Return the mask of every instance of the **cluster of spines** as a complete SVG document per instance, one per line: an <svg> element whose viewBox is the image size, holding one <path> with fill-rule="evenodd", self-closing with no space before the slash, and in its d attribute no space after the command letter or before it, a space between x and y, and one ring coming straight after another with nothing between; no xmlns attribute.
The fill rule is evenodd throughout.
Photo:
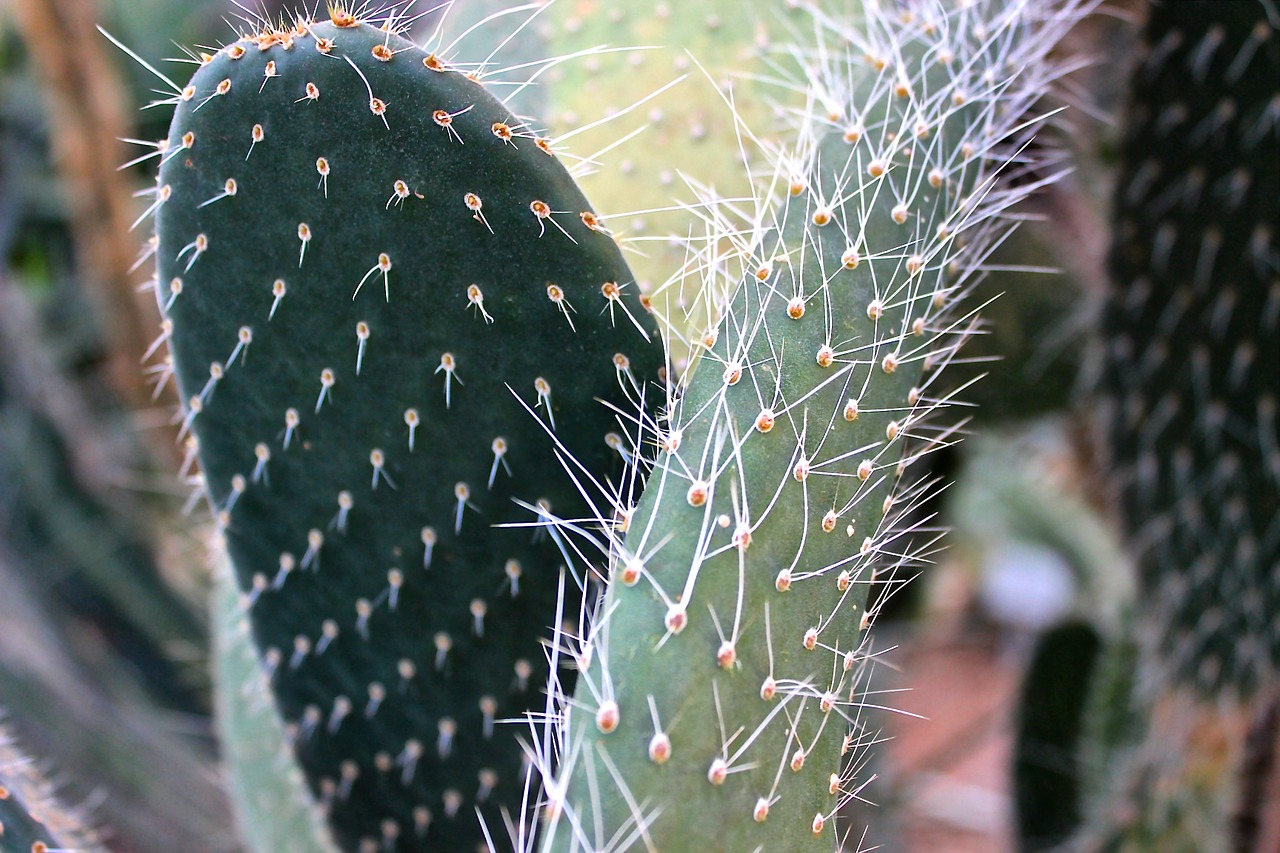
<svg viewBox="0 0 1280 853"><path fill-rule="evenodd" d="M490 828L501 827L501 804L518 799L522 773L513 733L497 724L522 710L547 676L538 638L551 632L560 587L553 531L485 530L575 502L571 487L553 484L557 470L549 433L600 477L635 454L610 429L616 417L594 398L630 412L657 371L656 337L603 224L572 186L551 143L481 90L475 71L460 73L438 53L402 40L394 16L375 31L357 14L334 8L329 21L267 26L205 56L191 85L175 89L175 130L157 149L162 167L150 212L158 217L158 299L185 403L178 432L203 463L200 478L232 553L266 675L318 800L347 847L407 850L484 842L471 807L485 807ZM322 137L290 126L290 122L334 123L324 104L338 102L351 112L347 134ZM422 156L435 145L449 162L407 159L373 191L369 174L406 147ZM361 120L397 142L387 153L352 147ZM409 258L425 220L451 237ZM422 342L451 336L470 343L424 350ZM430 806L420 800L422 786L442 790ZM445 776L459 762L477 772Z"/></svg>
<svg viewBox="0 0 1280 853"><path fill-rule="evenodd" d="M909 461L952 439L954 428L927 423L952 400L936 379L967 333L972 317L953 308L1004 228L1002 213L1035 184L997 185L995 175L1025 168L1010 159L1026 137L1036 100L1053 74L1046 54L1078 12L1073 4L1034 4L1003 11L993 4L967 3L954 10L932 7L868 15L868 33L821 18L840 46L817 51L797 148L776 160L772 183L760 192L759 220L708 239L708 278L720 270L724 243L734 243L747 259L742 282L722 306L685 389L668 402L666 421L648 425L661 451L640 501L614 503L588 553L607 562L611 584L595 615L561 643L582 672L576 693L557 722L561 774L549 782L544 812L549 850L675 849L703 845L829 850L840 803L857 795L859 757L874 735L861 729L860 683L869 661L867 591L877 571L927 560L929 543L909 545L909 516L935 485L907 477ZM536 757L549 779L550 750L544 740Z"/></svg>
<svg viewBox="0 0 1280 853"><path fill-rule="evenodd" d="M34 759L18 749L10 733L0 726L0 850L16 853L91 853L101 849L97 832L92 829L85 815L69 809L58 800L53 785L38 771Z"/></svg>

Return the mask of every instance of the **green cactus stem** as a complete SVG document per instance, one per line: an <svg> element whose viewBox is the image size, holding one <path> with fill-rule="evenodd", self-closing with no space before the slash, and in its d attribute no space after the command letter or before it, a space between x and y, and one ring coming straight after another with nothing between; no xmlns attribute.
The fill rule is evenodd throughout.
<svg viewBox="0 0 1280 853"><path fill-rule="evenodd" d="M254 853L333 853L338 849L292 752L286 730L261 667L246 614L240 606L239 593L229 565L222 565L214 576L213 611L216 717L220 730L220 740L226 751L226 771L242 839Z"/></svg>
<svg viewBox="0 0 1280 853"><path fill-rule="evenodd" d="M1022 685L1013 770L1013 785L1017 803L1019 849L1025 853L1058 849L1078 826L1082 816L1080 742L1084 733L1085 709L1090 683L1097 683L1096 673L1102 640L1090 624L1072 621L1053 628L1040 639Z"/></svg>
<svg viewBox="0 0 1280 853"><path fill-rule="evenodd" d="M859 766L875 736L861 725L862 678L869 659L867 591L876 574L925 560L928 553L904 546L907 514L934 489L908 474L908 462L951 439L951 427L940 413L951 400L936 378L964 336L970 319L954 307L980 264L1004 210L1029 189L996 187L993 178L1025 135L1027 118L1048 77L1045 55L1071 17L1071 6L978 3L952 8L927 3L894 16L870 9L864 25L819 18L827 43L811 52L810 98L794 153L778 162L773 184L759 194L755 238L740 244L750 260L682 396L673 401L658 441L662 449L638 507L620 507L627 528L596 543L608 555L611 584L576 656L582 673L561 733L562 768L547 796L545 850L830 850L838 845L837 811L860 790Z"/></svg>
<svg viewBox="0 0 1280 853"><path fill-rule="evenodd" d="M308 782L343 850L468 850L504 841L508 821L518 826L525 777L517 727L501 724L542 706L540 691L549 674L543 649L561 610L574 614L579 583L564 580L558 532L536 522L540 513L587 513L556 457L556 446L601 479L622 471L627 452L617 412L636 412L645 384L658 381L663 359L656 334L617 247L562 165L555 144L486 90L479 70L403 39L395 14L371 24L336 6L328 19L263 28L203 57L191 83L180 91L156 189L157 291L184 405L180 433L197 439L204 484L224 536L262 666Z"/></svg>

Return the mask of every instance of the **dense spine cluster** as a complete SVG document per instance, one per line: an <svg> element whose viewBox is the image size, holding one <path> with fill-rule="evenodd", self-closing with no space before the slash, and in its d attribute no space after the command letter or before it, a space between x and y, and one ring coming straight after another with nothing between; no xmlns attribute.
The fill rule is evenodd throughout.
<svg viewBox="0 0 1280 853"><path fill-rule="evenodd" d="M505 820L517 821L525 779L516 728L502 723L540 704L549 669L542 646L562 612L575 614L582 584L557 547L561 534L538 520L553 512L577 517L585 508L556 458L557 447L601 480L621 471L628 453L618 412L634 417L648 384L660 381L660 345L618 249L559 161L556 147L481 85L480 69L455 67L447 50L423 49L400 36L394 15L377 27L335 7L328 20L265 27L201 58L199 70L175 96L176 113L155 191L158 298L183 404L180 431L199 455L204 485L225 539L263 672L310 788L344 850L469 850L506 836Z"/></svg>
<svg viewBox="0 0 1280 853"><path fill-rule="evenodd" d="M58 853L63 850L73 850L79 853L94 853L102 849L96 833L86 827L83 816L69 810L57 801L52 784L38 772L34 759L17 749L7 731L0 726L0 853Z"/></svg>
<svg viewBox="0 0 1280 853"><path fill-rule="evenodd" d="M1240 2L1165 2L1155 4L1145 32L1146 52L1137 69L1117 196L1117 239L1112 252L1113 285L1103 316L1104 344L1101 386L1110 397L1108 438L1124 525L1137 553L1145 623L1160 666L1174 679L1209 693L1224 689L1244 695L1275 678L1280 657L1280 632L1274 625L1280 605L1280 288L1280 14L1271 0Z"/></svg>
<svg viewBox="0 0 1280 853"><path fill-rule="evenodd" d="M974 3L924 4L890 12L871 7L858 25L819 17L826 44L812 52L808 102L795 149L777 161L772 184L757 194L758 216L749 235L731 234L748 268L703 339L701 358L655 432L660 451L640 502L610 508L622 522L591 541L608 562L609 587L583 634L563 641L582 673L554 745L562 765L546 794L544 850L831 850L837 843L836 812L860 788L859 763L876 736L861 724L862 679L871 658L867 591L878 573L928 558L904 521L934 485L913 479L907 464L952 438L951 427L935 417L952 399L936 379L968 331L971 317L955 308L1004 224L1000 215L1033 184L1008 188L995 177L1023 169L1009 157L1023 141L1051 71L1045 57L1075 12L1071 5ZM722 240L710 240L707 277L721 270ZM549 774L551 748L544 742L543 771Z"/></svg>

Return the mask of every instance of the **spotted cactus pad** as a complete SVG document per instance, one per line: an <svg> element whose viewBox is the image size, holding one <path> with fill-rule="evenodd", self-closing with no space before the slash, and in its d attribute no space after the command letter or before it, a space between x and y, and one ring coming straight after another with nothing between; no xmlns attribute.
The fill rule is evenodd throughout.
<svg viewBox="0 0 1280 853"><path fill-rule="evenodd" d="M910 463L956 440L955 391L940 378L974 323L964 299L1031 182L1002 179L1038 124L1038 102L1054 73L1046 55L1075 15L1073 4L919 3L891 12L868 4L865 21L815 15L819 44L802 53L809 76L795 87L810 94L791 149L776 155L756 194L751 227L715 235L707 256L734 240L751 262L700 339L702 354L659 439L660 453L624 536L604 526L612 581L579 656L580 678L558 743L559 774L549 791L544 851L566 853L621 849L829 852L847 840L838 816L867 783L867 755L881 737L863 710L884 700L867 694L867 676L878 655L866 632L877 612L872 583L895 585L933 557L919 509L938 485Z"/></svg>

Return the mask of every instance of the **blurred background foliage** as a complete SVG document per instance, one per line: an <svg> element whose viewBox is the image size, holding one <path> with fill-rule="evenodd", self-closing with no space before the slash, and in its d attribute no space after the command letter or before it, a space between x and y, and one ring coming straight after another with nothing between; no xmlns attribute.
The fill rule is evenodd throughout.
<svg viewBox="0 0 1280 853"><path fill-rule="evenodd" d="M177 478L168 396L154 397L140 361L158 326L150 295L137 290L149 272L134 268L149 229L129 230L141 208L132 195L148 181L144 170L117 171L117 165L136 155L120 137L159 139L168 131L165 110L137 111L153 98L154 80L136 64L125 62L95 28L100 23L156 64L202 34L219 31L222 9L212 4L177 4L155 0L8 0L0 6L0 326L0 653L0 701L15 736L50 774L68 803L91 805L113 850L234 850L236 846L221 788L209 718L208 633L201 552L179 511L184 490Z"/></svg>
<svg viewBox="0 0 1280 853"><path fill-rule="evenodd" d="M119 139L157 140L167 135L169 109L137 109L158 96L158 81L99 35L97 24L177 80L189 72L165 59L185 56L177 46L206 44L239 10L224 0L0 0L0 546L0 703L20 740L62 787L65 799L91 808L117 851L234 851L238 848L223 792L210 708L208 578L202 510L183 516L188 488L177 475L183 452L174 442L172 386L153 388L161 373L142 366L158 325L143 255L150 226L129 229L145 205L132 195L148 186L151 168L115 168L148 150ZM978 405L963 433L992 434L935 457L937 476L957 480L928 528L956 527L953 542L891 606L877 646L903 645L902 658L889 657L879 689L919 688L915 697L883 696L883 705L935 717L931 735L891 746L877 769L885 780L867 791L876 841L897 849L930 849L930 826L950 839L947 849L1000 850L1013 846L1008 778L1018 674L1042 632L1087 616L1091 624L1119 619L1130 587L1087 460L1087 429L1069 408L1082 361L1082 342L1103 273L1113 129L1107 119L1122 101L1117 67L1135 33L1121 13L1091 20L1076 38L1090 62L1064 88L1075 107L1048 141L1085 164L1026 211L1028 226L1002 247L973 304L990 304L955 384L986 373L962 398ZM754 13L735 14L738 4L602 3L562 0L536 29L547 50L564 52L594 45L665 44L658 52L606 54L550 74L535 100L555 130L594 120L591 106L620 108L684 72L690 79L573 147L585 155L645 125L642 135L609 154L584 187L605 215L694 198L683 177L728 197L745 190L746 163L723 152L733 118L707 78L721 83L732 67L748 74L734 85L747 119L768 126L784 107L785 93L768 82L785 58L773 51L793 31L783 3L750 3ZM655 290L685 257L680 240L652 239L679 220L628 215L616 227L636 243L639 280ZM990 674L997 705L967 713L965 690L926 681L932 657ZM977 782L956 770L993 746L1000 775ZM976 784L990 796L960 816L953 804ZM672 298L700 323L695 293ZM886 732L904 734L894 715L885 715ZM691 66L688 47L708 71Z"/></svg>

